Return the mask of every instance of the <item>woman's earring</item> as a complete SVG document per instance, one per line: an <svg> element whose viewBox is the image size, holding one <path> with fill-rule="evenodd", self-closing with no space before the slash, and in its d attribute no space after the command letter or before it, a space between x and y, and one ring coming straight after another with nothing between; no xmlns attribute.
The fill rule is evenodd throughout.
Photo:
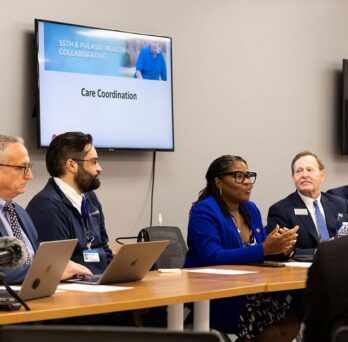
<svg viewBox="0 0 348 342"><path fill-rule="evenodd" d="M222 188L220 188L219 191L221 198L222 196L222 192L223 194Z"/></svg>

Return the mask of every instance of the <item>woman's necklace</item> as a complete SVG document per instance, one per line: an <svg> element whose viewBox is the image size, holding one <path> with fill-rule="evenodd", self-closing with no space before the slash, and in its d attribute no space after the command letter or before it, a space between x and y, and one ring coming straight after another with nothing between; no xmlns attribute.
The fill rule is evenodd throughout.
<svg viewBox="0 0 348 342"><path fill-rule="evenodd" d="M236 227L237 227L238 233L240 234L241 232L239 226L240 228L240 213L238 212L237 211L234 215L230 210L230 213L231 217L234 222Z"/></svg>

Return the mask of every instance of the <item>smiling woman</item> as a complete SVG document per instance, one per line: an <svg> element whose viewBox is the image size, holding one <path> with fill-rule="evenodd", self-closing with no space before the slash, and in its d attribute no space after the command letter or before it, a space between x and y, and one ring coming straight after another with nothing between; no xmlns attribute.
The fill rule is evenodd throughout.
<svg viewBox="0 0 348 342"><path fill-rule="evenodd" d="M221 265L257 263L276 255L283 258L290 254L296 241L298 228L286 231L281 234L278 227L267 236L263 226L259 210L253 202L249 201L252 189L256 179L256 172L250 172L247 163L244 159L238 156L225 155L218 158L211 163L206 174L207 185L200 193L198 199L191 208L188 230L188 250L185 267L194 267ZM273 296L266 294L259 294L211 301L211 327L229 333L233 333L246 340L256 337L261 341L277 340L290 341L296 336L299 328L299 322L289 309L284 294Z"/></svg>

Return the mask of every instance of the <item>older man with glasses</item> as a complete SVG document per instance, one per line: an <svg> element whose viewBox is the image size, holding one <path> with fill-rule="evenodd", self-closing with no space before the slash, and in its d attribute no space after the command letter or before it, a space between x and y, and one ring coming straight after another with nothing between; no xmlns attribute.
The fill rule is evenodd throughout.
<svg viewBox="0 0 348 342"><path fill-rule="evenodd" d="M28 182L33 179L32 167L27 150L24 145L23 139L4 135L0 135L0 236L13 236L22 241L28 252L28 257L24 265L11 269L0 269L5 275L6 281L11 284L16 284L22 282L27 272L37 248L38 244L38 238L37 233L32 221L27 213L23 208L13 201L16 196L24 193ZM90 274L89 270L83 266L69 261L68 266L64 273L63 278L68 278L76 274Z"/></svg>

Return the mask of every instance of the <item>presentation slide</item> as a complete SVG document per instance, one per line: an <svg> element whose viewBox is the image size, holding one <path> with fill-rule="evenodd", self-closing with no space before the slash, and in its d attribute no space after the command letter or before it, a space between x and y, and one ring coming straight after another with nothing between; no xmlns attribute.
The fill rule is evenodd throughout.
<svg viewBox="0 0 348 342"><path fill-rule="evenodd" d="M38 20L36 20L36 31L38 50L39 84L39 112L40 146L47 146L56 135L68 131L80 131L92 134L96 148L124 149L174 150L173 125L171 45L171 38L121 32Z"/></svg>

